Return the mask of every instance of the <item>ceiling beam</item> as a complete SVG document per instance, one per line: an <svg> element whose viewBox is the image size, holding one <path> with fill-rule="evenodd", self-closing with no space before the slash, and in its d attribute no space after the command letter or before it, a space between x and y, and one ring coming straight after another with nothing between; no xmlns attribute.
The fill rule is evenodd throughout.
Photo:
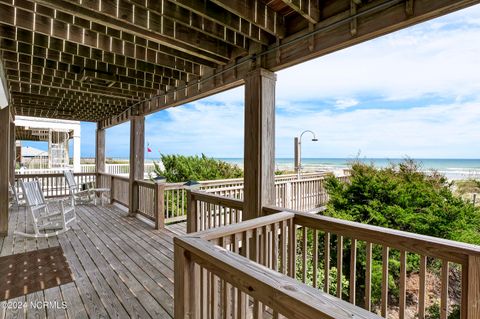
<svg viewBox="0 0 480 319"><path fill-rule="evenodd" d="M189 30L176 25L176 24L161 17L159 20L157 16L148 17L146 12L139 10L135 11L134 6L124 1L119 1L121 7L116 8L116 2L103 2L102 11L91 9L85 6L79 5L73 1L59 0L36 0L36 2L48 7L61 11L86 20L92 22L126 32L169 47L176 50L181 51L193 56L202 58L218 64L225 64L230 58L230 54L228 46L223 42L204 35L194 30Z"/></svg>
<svg viewBox="0 0 480 319"><path fill-rule="evenodd" d="M112 86L107 86L97 85L94 83L86 83L78 81L74 81L63 78L49 76L44 74L30 73L12 70L8 70L7 75L7 79L24 83L32 83L48 87L70 89L96 93L108 92L108 96L115 97L120 96L135 99L146 99L156 94L160 94L162 92L153 92L147 93L143 91L132 91L114 87Z"/></svg>
<svg viewBox="0 0 480 319"><path fill-rule="evenodd" d="M113 69L106 74L90 69L83 69L79 66L48 59L35 57L18 53L8 52L3 52L3 58L7 67L12 70L16 69L21 71L60 77L74 81L99 80L106 82L113 83L113 87L119 87L138 90L144 89L144 91L155 90L156 92L165 90L167 86L174 86L185 82L158 75L144 74L141 72L128 71L125 75L118 75L118 73L123 74Z"/></svg>
<svg viewBox="0 0 480 319"><path fill-rule="evenodd" d="M146 13L147 17L154 20L162 17L174 23L176 27L180 27L182 29L176 31L180 33L185 32L189 32L189 29L206 35L215 38L244 51L245 53L248 52L249 41L247 37L240 33L228 28L224 25L217 22L211 19L207 19L188 9L166 0L148 1L143 1L125 0L134 7L134 11L141 10Z"/></svg>
<svg viewBox="0 0 480 319"><path fill-rule="evenodd" d="M286 34L286 30L284 22L284 17L269 7L263 2L260 0L211 0L212 2L260 28L279 38L283 38Z"/></svg>
<svg viewBox="0 0 480 319"><path fill-rule="evenodd" d="M187 0L169 0L168 2L173 3L190 11L197 15L200 17L219 24L226 28L251 40L258 42L263 45L268 45L272 42L271 38L272 38L271 34L260 28L254 24L228 11L209 1Z"/></svg>
<svg viewBox="0 0 480 319"><path fill-rule="evenodd" d="M42 48L54 51L61 52L66 58L76 56L101 62L113 64L120 66L128 65L136 69L147 70L152 68L152 72L156 73L158 68L161 71L169 69L197 76L201 74L201 65L154 50L119 40L117 41L110 37L100 37L98 36L88 40L84 37L79 37L83 40L77 39L81 44L67 39L72 38L58 29L47 28L42 33L40 28L35 28L31 27L30 29L16 27L14 23L3 18L2 13L2 4L0 4L0 30L3 38L21 43L20 49L26 45L32 45L41 51ZM56 30L51 33L50 30Z"/></svg>
<svg viewBox="0 0 480 319"><path fill-rule="evenodd" d="M18 93L22 93L42 95L50 97L54 97L77 100L80 102L84 101L93 102L97 102L103 104L108 104L125 106L129 104L130 99L119 97L113 98L103 93L83 92L85 91L69 89L71 90L60 88L54 88L40 85L33 83L29 83L18 81L10 81L9 84L11 94Z"/></svg>
<svg viewBox="0 0 480 319"><path fill-rule="evenodd" d="M289 6L292 9L298 13L303 17L309 22L314 24L318 22L320 17L319 0L282 0L282 2Z"/></svg>

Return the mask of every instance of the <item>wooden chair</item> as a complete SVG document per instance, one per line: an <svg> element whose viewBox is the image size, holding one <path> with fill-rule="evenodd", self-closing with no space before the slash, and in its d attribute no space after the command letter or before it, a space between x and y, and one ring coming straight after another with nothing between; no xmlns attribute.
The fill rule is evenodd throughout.
<svg viewBox="0 0 480 319"><path fill-rule="evenodd" d="M23 194L19 194L17 190L17 188L15 184L13 186L10 182L9 185L9 189L11 196L13 204L13 206L14 206L18 209L21 207L25 207L26 205L25 199L23 196Z"/></svg>
<svg viewBox="0 0 480 319"><path fill-rule="evenodd" d="M88 188L86 184L87 189L83 189L82 185L78 185L75 180L74 175L72 171L65 171L64 174L71 196L75 204L81 204L90 203L94 202L95 198L95 188Z"/></svg>
<svg viewBox="0 0 480 319"><path fill-rule="evenodd" d="M41 186L38 180L26 182L21 181L21 185L26 202L27 209L30 212L34 233L28 233L16 231L14 233L21 236L33 238L46 238L59 235L69 230L68 225L76 220L76 216L74 204L72 199L67 199L47 202L43 195Z"/></svg>

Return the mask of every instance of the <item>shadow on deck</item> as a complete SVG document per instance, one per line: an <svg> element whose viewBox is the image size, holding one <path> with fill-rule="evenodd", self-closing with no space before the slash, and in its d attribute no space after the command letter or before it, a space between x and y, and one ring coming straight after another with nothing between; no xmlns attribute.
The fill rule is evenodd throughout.
<svg viewBox="0 0 480 319"><path fill-rule="evenodd" d="M0 257L50 247L61 246L67 259L74 276L74 282L29 294L0 303L0 318L36 317L63 318L107 317L168 318L173 317L173 277L173 237L177 234L184 232L185 224L177 224L158 231L135 218L127 217L125 212L113 206L98 207L89 205L77 207L77 223L71 230L57 238L41 239L26 239L12 234L16 229L26 231L26 214L23 208L11 211L9 223L10 234L4 238L0 238ZM50 303L36 309L32 306L32 302L38 305L45 301Z"/></svg>

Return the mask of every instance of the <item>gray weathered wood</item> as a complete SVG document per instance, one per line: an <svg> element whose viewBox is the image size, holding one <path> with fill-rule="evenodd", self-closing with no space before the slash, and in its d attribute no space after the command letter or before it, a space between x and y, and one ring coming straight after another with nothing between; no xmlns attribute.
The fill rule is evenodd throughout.
<svg viewBox="0 0 480 319"><path fill-rule="evenodd" d="M106 137L106 133L104 129L98 128L97 127L96 134L96 143L95 156L96 172L98 173L102 173L106 172L105 168L106 164L106 155L105 151ZM96 185L98 186L96 187L102 187L100 186Z"/></svg>
<svg viewBox="0 0 480 319"><path fill-rule="evenodd" d="M244 220L255 218L261 215L263 206L275 204L274 174L275 168L274 157L275 159L275 89L276 75L268 70L259 68L249 73L245 79L245 111L244 144Z"/></svg>
<svg viewBox="0 0 480 319"><path fill-rule="evenodd" d="M11 166L9 153L10 149L10 107L0 109L0 145L1 149L0 154L0 236L4 236L8 233L9 199L9 178L10 166Z"/></svg>
<svg viewBox="0 0 480 319"><path fill-rule="evenodd" d="M135 183L135 180L144 180L144 154L145 132L145 118L142 116L136 116L131 118L130 127L130 158L129 165L130 163L129 182L129 212L131 215L135 214L138 208L138 188Z"/></svg>

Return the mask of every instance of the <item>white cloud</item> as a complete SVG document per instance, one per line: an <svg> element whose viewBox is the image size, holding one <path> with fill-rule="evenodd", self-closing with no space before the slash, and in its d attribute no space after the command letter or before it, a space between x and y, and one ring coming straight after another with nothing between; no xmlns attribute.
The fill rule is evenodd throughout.
<svg viewBox="0 0 480 319"><path fill-rule="evenodd" d="M335 107L338 109L342 110L347 109L351 107L355 106L359 104L359 101L353 98L347 98L343 99L339 99L335 101Z"/></svg>
<svg viewBox="0 0 480 319"><path fill-rule="evenodd" d="M469 9L383 37L289 68L278 73L277 96L282 100L336 99L346 96L357 96L364 94L374 93L390 100L419 97L432 94L444 96L459 96L469 94L480 90L480 72L475 71L480 62L480 5Z"/></svg>

